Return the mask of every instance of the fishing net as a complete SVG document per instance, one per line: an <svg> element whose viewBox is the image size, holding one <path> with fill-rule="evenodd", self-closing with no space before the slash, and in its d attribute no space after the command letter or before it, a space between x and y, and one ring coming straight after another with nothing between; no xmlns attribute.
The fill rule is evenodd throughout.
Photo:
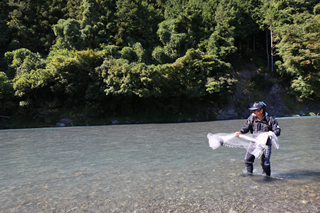
<svg viewBox="0 0 320 213"><path fill-rule="evenodd" d="M250 151L250 153L254 155L258 159L266 148L266 144L269 137L276 149L279 149L279 145L277 137L273 132L269 131L270 132L266 132L262 133L256 137L254 137L251 135L246 135L240 134L238 138L233 133L227 134L229 133L215 133L217 134L208 133L207 137L209 141L209 145L212 149L216 149L221 146L224 146L232 148L243 148L248 150L249 146L251 146Z"/></svg>

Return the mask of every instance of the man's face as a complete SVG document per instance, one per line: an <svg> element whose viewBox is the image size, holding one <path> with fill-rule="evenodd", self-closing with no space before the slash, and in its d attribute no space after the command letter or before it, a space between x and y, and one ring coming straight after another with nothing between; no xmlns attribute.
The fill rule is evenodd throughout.
<svg viewBox="0 0 320 213"><path fill-rule="evenodd" d="M262 114L263 116L263 110L262 109L258 109L256 110L252 110L253 115L257 117L261 117Z"/></svg>

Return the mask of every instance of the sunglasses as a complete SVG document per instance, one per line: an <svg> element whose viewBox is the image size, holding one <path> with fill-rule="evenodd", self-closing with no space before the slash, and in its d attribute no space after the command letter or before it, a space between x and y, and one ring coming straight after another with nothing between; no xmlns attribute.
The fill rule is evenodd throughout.
<svg viewBox="0 0 320 213"><path fill-rule="evenodd" d="M254 109L256 110L252 110L252 112L260 111L260 109Z"/></svg>

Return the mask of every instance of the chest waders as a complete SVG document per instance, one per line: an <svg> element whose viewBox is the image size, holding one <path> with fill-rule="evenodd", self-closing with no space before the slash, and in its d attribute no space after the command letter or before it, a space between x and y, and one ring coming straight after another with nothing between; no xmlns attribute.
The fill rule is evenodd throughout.
<svg viewBox="0 0 320 213"><path fill-rule="evenodd" d="M261 165L263 170L263 174L267 175L265 176L270 176L271 174L270 158L271 156L271 143L265 147L265 151L264 149L263 152L261 156ZM251 154L255 148L256 145L255 142L251 142L245 156L244 162L245 160L245 167L248 174L252 174L253 172L253 165L255 158L256 157L252 154Z"/></svg>
<svg viewBox="0 0 320 213"><path fill-rule="evenodd" d="M271 148L272 144L268 138L266 145L266 146L261 156L261 166L263 170L263 174L270 177L271 173L270 159L271 157ZM248 149L244 159L245 163L245 168L247 172L249 175L253 173L253 165L255 158L255 157L252 153L256 146L256 142L251 142ZM270 124L265 122L259 121L251 121L252 128L251 132L255 135L258 133L266 132L270 130L271 129Z"/></svg>

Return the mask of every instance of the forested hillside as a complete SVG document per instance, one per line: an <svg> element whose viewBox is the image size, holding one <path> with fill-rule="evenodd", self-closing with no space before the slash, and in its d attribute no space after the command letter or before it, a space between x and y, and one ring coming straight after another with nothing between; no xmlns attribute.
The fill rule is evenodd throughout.
<svg viewBox="0 0 320 213"><path fill-rule="evenodd" d="M74 125L110 123L114 119L149 122L173 121L183 117L191 117L198 120L214 119L216 113L205 110L214 107L222 107L230 101L237 81L232 73L241 70L249 63L255 63L262 73L271 76L291 94L299 99L320 101L320 4L318 0L170 0L39 0L1 0L0 5L0 117L1 129L22 125L23 122L38 123L43 126L51 126L58 118L69 117L74 120ZM270 84L255 89L269 90L273 83L263 78L254 78L256 84Z"/></svg>

